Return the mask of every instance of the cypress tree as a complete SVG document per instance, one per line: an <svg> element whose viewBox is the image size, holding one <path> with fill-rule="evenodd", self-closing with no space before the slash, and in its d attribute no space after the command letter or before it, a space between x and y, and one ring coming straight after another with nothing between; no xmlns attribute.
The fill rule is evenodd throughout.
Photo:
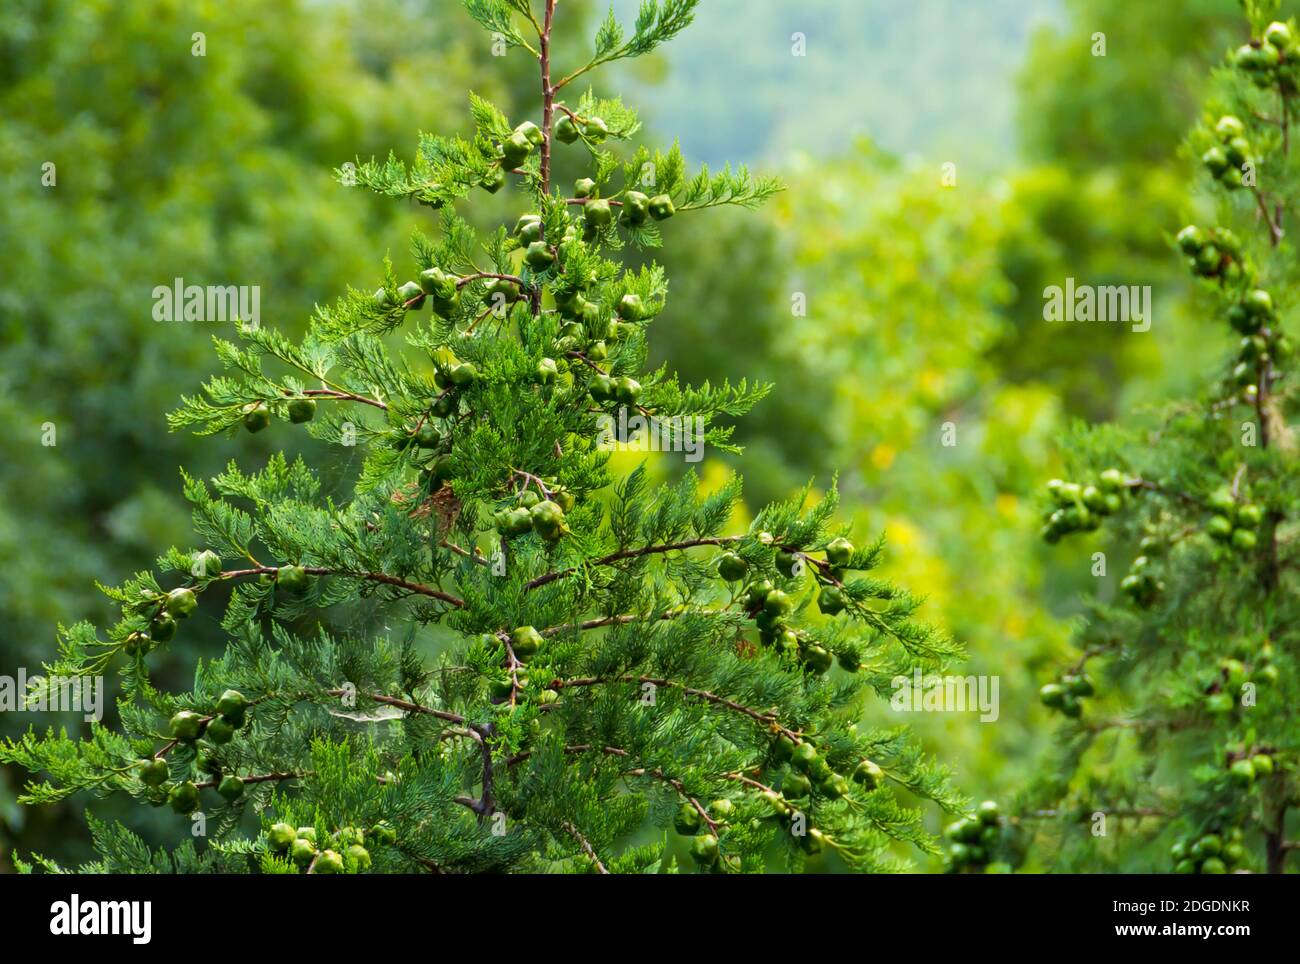
<svg viewBox="0 0 1300 964"><path fill-rule="evenodd" d="M1171 404L1153 418L1077 431L1069 444L1070 479L1050 481L1043 535L1049 541L1103 529L1110 552L1091 558L1094 567L1117 555L1130 561L1089 604L1077 635L1078 654L1041 688L1040 701L1064 719L1055 751L1026 795L1025 827L1034 828L1043 862L1057 868L1214 874L1236 871L1283 872L1294 848L1297 756L1300 740L1289 712L1297 697L1294 522L1298 493L1295 466L1293 349L1281 320L1293 305L1297 271L1285 233L1297 180L1291 155L1300 65L1295 23L1275 21L1277 3L1246 2L1252 40L1229 53L1219 71L1201 122L1187 140L1203 176L1200 208L1215 212L1181 228L1169 240L1197 286L1196 308L1231 347L1196 397ZM1193 337L1188 330L1166 331L1167 337Z"/></svg>
<svg viewBox="0 0 1300 964"><path fill-rule="evenodd" d="M742 493L739 477L706 492L693 472L657 485L644 465L618 475L609 450L637 423L668 447L738 452L731 423L769 392L767 384L682 384L666 369L645 371L647 339L668 301L668 280L657 265L624 271L617 252L670 244L674 220L721 205L758 206L781 187L742 168L690 173L680 152L631 145L639 120L619 99L577 89L595 67L648 53L689 25L698 0L647 0L629 31L611 14L600 24L589 60L566 71L551 62L556 0L466 0L467 11L504 46L534 57L540 69L540 115L516 120L471 93L471 135L420 134L415 158L360 161L336 172L342 182L430 208L438 230L412 237L410 270L401 277L387 260L378 284L317 307L299 343L267 326L241 326L238 341L214 340L224 369L169 416L169 426L205 434L302 431L339 449L339 463L315 468L277 454L255 472L234 465L207 482L182 473L198 544L162 554L156 568L105 590L123 612L115 626L63 628L48 681L120 672L120 729L93 724L88 738L31 732L0 752L36 774L23 799L34 805L84 791L171 808L190 842L154 853L123 826L91 822L100 859L86 869L315 873L441 871L641 872L682 863L717 873L800 867L819 851L863 872L904 868L909 852L935 853L918 800L956 811L964 803L902 727L875 725L894 678L937 668L960 654L957 645L915 618L916 598L872 573L884 543L856 546L837 517L836 489L814 499L812 487L759 511L743 532L730 529ZM167 693L149 675L153 651L184 646L187 624L224 604L225 656L197 666L189 692ZM457 211L500 190L517 203L517 218L486 233ZM570 187L553 176L559 150L583 161L587 173Z"/></svg>

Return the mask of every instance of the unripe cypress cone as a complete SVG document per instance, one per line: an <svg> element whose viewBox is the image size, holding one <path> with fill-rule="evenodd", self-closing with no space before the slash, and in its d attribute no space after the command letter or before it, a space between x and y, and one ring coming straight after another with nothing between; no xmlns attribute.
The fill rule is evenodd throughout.
<svg viewBox="0 0 1300 964"><path fill-rule="evenodd" d="M369 851L363 846L359 844L351 844L347 850L347 855L357 867L358 872L363 872L369 869L372 863Z"/></svg>
<svg viewBox="0 0 1300 964"><path fill-rule="evenodd" d="M645 310L643 301L640 296L634 293L628 293L623 295L618 304L618 313L620 317L632 321L640 320L645 317Z"/></svg>
<svg viewBox="0 0 1300 964"><path fill-rule="evenodd" d="M1216 122L1215 133L1221 141L1225 142L1244 135L1246 128L1240 119L1232 115L1224 115Z"/></svg>
<svg viewBox="0 0 1300 964"><path fill-rule="evenodd" d="M847 539L840 537L827 544L826 552L827 560L832 566L843 567L849 564L855 551L853 544Z"/></svg>
<svg viewBox="0 0 1300 964"><path fill-rule="evenodd" d="M527 657L536 654L541 647L544 640L540 633L532 626L522 626L514 629L511 634L511 648L517 657Z"/></svg>
<svg viewBox="0 0 1300 964"><path fill-rule="evenodd" d="M625 376L615 380L613 384L614 396L617 401L625 405L636 405L641 393L641 385L633 378Z"/></svg>
<svg viewBox="0 0 1300 964"><path fill-rule="evenodd" d="M774 589L767 594L763 602L764 610L770 615L781 616L789 613L793 607L793 602L785 592Z"/></svg>
<svg viewBox="0 0 1300 964"><path fill-rule="evenodd" d="M626 225L635 227L644 224L649 215L649 198L644 194L637 191L629 191L624 194L622 211L620 220Z"/></svg>
<svg viewBox="0 0 1300 964"><path fill-rule="evenodd" d="M1265 30L1262 37L1265 43L1281 51L1286 51L1292 45L1292 32L1286 23L1276 21L1269 24Z"/></svg>
<svg viewBox="0 0 1300 964"><path fill-rule="evenodd" d="M517 167L532 153L534 145L525 134L519 131L515 131L502 143L501 148L503 161L506 167L511 168Z"/></svg>
<svg viewBox="0 0 1300 964"><path fill-rule="evenodd" d="M222 571L222 563L219 556L211 550L203 550L192 557L191 573L196 579L217 577Z"/></svg>
<svg viewBox="0 0 1300 964"><path fill-rule="evenodd" d="M819 645L813 645L806 647L803 655L805 663L810 670L819 675L829 670L833 661L831 654L823 647Z"/></svg>
<svg viewBox="0 0 1300 964"><path fill-rule="evenodd" d="M532 121L524 121L517 126L514 133L521 133L530 144L534 147L540 147L544 140L544 135L540 128Z"/></svg>
<svg viewBox="0 0 1300 964"><path fill-rule="evenodd" d="M320 852L319 857L315 860L314 870L315 874L340 874L344 872L344 864L342 856L330 848Z"/></svg>
<svg viewBox="0 0 1300 964"><path fill-rule="evenodd" d="M791 763L800 770L807 771L813 767L818 757L816 750L812 743L805 740L792 748L791 755Z"/></svg>
<svg viewBox="0 0 1300 964"><path fill-rule="evenodd" d="M474 383L478 377L478 369L470 362L462 362L453 366L448 373L448 377L452 385L458 388L464 388Z"/></svg>
<svg viewBox="0 0 1300 964"><path fill-rule="evenodd" d="M173 590L168 594L166 602L166 612L174 618L186 618L193 614L197 607L197 600L193 591L187 588L182 587Z"/></svg>
<svg viewBox="0 0 1300 964"><path fill-rule="evenodd" d="M602 199L588 200L584 207L584 217L587 223L599 229L606 227L612 223L613 217L612 209L608 200Z"/></svg>
<svg viewBox="0 0 1300 964"><path fill-rule="evenodd" d="M189 742L198 738L202 723L202 717L197 713L190 711L179 711L171 717L169 725L172 737L180 741Z"/></svg>
<svg viewBox="0 0 1300 964"><path fill-rule="evenodd" d="M145 761L141 764L140 777L141 781L147 786L158 787L167 781L169 774L169 770L166 760L153 758Z"/></svg>
<svg viewBox="0 0 1300 964"><path fill-rule="evenodd" d="M692 841L690 853L693 859L702 866L710 866L718 861L719 849L719 842L717 837L710 833L696 835Z"/></svg>
<svg viewBox="0 0 1300 964"><path fill-rule="evenodd" d="M580 134L577 126L569 116L566 114L559 118L555 124L553 131L556 138L561 142L567 144L572 144L579 138Z"/></svg>
<svg viewBox="0 0 1300 964"><path fill-rule="evenodd" d="M846 600L841 590L834 586L826 586L821 589L818 598L818 607L821 612L827 615L835 615L843 611L846 605Z"/></svg>
<svg viewBox="0 0 1300 964"><path fill-rule="evenodd" d="M296 829L289 824L281 822L273 825L268 833L268 845L274 850L282 852L287 851L297 838Z"/></svg>
<svg viewBox="0 0 1300 964"><path fill-rule="evenodd" d="M1085 697L1094 695L1095 689L1090 677L1085 673L1077 675L1068 675L1062 680L1067 692L1077 697Z"/></svg>
<svg viewBox="0 0 1300 964"><path fill-rule="evenodd" d="M423 306L426 296L420 285L415 281L405 283L399 287L398 292L399 301L406 309L417 310Z"/></svg>
<svg viewBox="0 0 1300 964"><path fill-rule="evenodd" d="M294 863L302 867L309 865L316 856L316 847L313 842L302 837L297 837L290 846L290 856Z"/></svg>
<svg viewBox="0 0 1300 964"><path fill-rule="evenodd" d="M675 207L670 196L666 194L656 196L649 201L648 210L651 217L657 221L665 220L672 217L675 213Z"/></svg>
<svg viewBox="0 0 1300 964"><path fill-rule="evenodd" d="M508 305L517 302L521 296L519 288L512 280L505 278L491 279L486 290L486 301L489 306L494 307L500 304Z"/></svg>
<svg viewBox="0 0 1300 964"><path fill-rule="evenodd" d="M199 791L193 782L185 781L172 789L168 797L168 803L176 813L186 815L192 813L199 807Z"/></svg>
<svg viewBox="0 0 1300 964"><path fill-rule="evenodd" d="M288 407L289 418L292 423L299 424L311 421L314 417L317 405L316 401L310 398L295 398L289 402Z"/></svg>
<svg viewBox="0 0 1300 964"><path fill-rule="evenodd" d="M210 721L204 730L204 738L214 745L223 745L229 743L235 733L235 728L226 718L219 716Z"/></svg>
<svg viewBox="0 0 1300 964"><path fill-rule="evenodd" d="M456 283L455 278L449 276L443 272L441 268L434 266L421 272L419 276L419 283L422 289L428 294L435 297L444 299L453 297L456 291Z"/></svg>
<svg viewBox="0 0 1300 964"><path fill-rule="evenodd" d="M1188 225L1179 231L1176 237L1176 242L1180 250L1187 255L1195 255L1206 243L1204 232L1199 228L1193 225Z"/></svg>
<svg viewBox="0 0 1300 964"><path fill-rule="evenodd" d="M243 424L250 433L258 433L270 425L270 414L265 404L259 402L249 408L243 416Z"/></svg>
<svg viewBox="0 0 1300 964"><path fill-rule="evenodd" d="M875 762L868 760L863 760L855 769L852 775L853 780L862 785L868 790L873 790L883 785L885 778L884 772Z"/></svg>
<svg viewBox="0 0 1300 964"><path fill-rule="evenodd" d="M290 593L299 594L305 592L308 586L309 577L304 568L296 565L290 565L279 568L275 582L280 588Z"/></svg>
<svg viewBox="0 0 1300 964"><path fill-rule="evenodd" d="M522 214L516 223L514 231L522 243L526 245L541 239L542 231L542 222L539 215L532 213Z"/></svg>
<svg viewBox="0 0 1300 964"><path fill-rule="evenodd" d="M153 640L160 642L166 642L174 637L177 626L176 621L168 614L164 612L155 616L151 621L149 629L149 637Z"/></svg>
<svg viewBox="0 0 1300 964"><path fill-rule="evenodd" d="M537 240L530 243L527 248L524 261L535 271L544 271L555 263L555 257L549 245L544 241Z"/></svg>
<svg viewBox="0 0 1300 964"><path fill-rule="evenodd" d="M674 829L680 834L686 836L693 836L699 831L702 821L700 814L693 804L684 801L679 807L674 818Z"/></svg>
<svg viewBox="0 0 1300 964"><path fill-rule="evenodd" d="M545 500L538 503L531 508L530 513L533 527L543 538L550 539L558 538L563 532L565 521L564 513L558 504L550 500Z"/></svg>
<svg viewBox="0 0 1300 964"><path fill-rule="evenodd" d="M729 581L738 581L744 577L748 570L748 565L744 559L734 553L723 553L718 562L718 572L722 579Z"/></svg>

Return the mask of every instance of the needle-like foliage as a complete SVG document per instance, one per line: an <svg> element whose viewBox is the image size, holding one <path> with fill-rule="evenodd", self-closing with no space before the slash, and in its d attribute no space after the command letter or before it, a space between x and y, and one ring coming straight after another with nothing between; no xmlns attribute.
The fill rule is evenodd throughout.
<svg viewBox="0 0 1300 964"><path fill-rule="evenodd" d="M203 842L156 854L124 829L93 824L101 870L638 872L686 865L725 873L803 866L809 854L834 854L853 870L893 870L936 846L922 826L920 803L962 806L939 769L896 727L875 727L894 677L937 668L960 654L954 643L914 619L917 599L871 574L884 547L856 548L835 520L836 490L815 501L810 490L757 512L747 530L731 531L741 480L704 492L695 473L654 485L645 466L616 476L610 453L639 430L671 455L737 450L732 424L769 390L748 382L684 386L666 369L646 371L647 339L670 294L661 268L625 270L612 254L671 242L672 219L721 204L755 207L781 187L742 169L690 174L679 150L617 149L640 125L621 102L570 86L597 65L646 53L688 25L697 0L646 0L630 33L610 19L601 24L590 61L564 76L552 69L555 0L468 0L469 13L506 43L537 58L542 84L540 121L511 124L498 108L471 94L469 135L421 135L414 160L361 161L338 169L341 181L438 211L437 234L412 238L413 280L403 282L387 263L375 291L350 290L317 310L301 344L268 327L242 327L239 341L216 340L224 370L170 415L171 428L204 434L302 427L316 439L363 455L347 487L328 486L309 465L277 456L255 472L233 464L212 480L183 477L198 543L107 592L123 609L116 626L63 628L49 679L121 672L121 733L96 725L87 739L38 732L0 748L0 758L32 770L26 802L54 801L76 791L131 794L145 805L169 805ZM150 651L185 644L185 617L227 595L225 657L196 667L192 690L174 695L154 687ZM478 192L506 189L519 202L519 221L484 234L455 212ZM557 150L583 151L591 173L570 188L552 183Z"/></svg>

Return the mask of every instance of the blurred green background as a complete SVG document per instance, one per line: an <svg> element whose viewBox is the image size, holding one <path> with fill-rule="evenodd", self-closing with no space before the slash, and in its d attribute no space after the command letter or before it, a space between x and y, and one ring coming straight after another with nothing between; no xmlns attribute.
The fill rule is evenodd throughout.
<svg viewBox="0 0 1300 964"><path fill-rule="evenodd" d="M858 536L887 533L891 574L930 598L924 613L968 645L967 672L999 675L1001 706L996 724L970 714L894 715L882 704L878 718L913 723L972 796L1007 797L1023 784L1051 729L1034 696L1048 665L1062 654L1079 593L1092 586L1084 551L1045 548L1038 539L1034 492L1057 468L1056 444L1071 419L1104 420L1179 390L1212 351L1166 237L1184 218L1191 167L1178 149L1209 67L1243 31L1234 0L1134 4L1125 0L705 0L695 26L656 56L595 74L593 83L642 109L648 141L679 140L692 163L738 162L786 177L790 189L760 213L726 212L675 219L654 258L667 265L672 297L651 335L655 353L691 381L759 376L778 388L737 431L744 457L706 460L701 470L712 482L741 467L751 510L812 478L825 488L836 471ZM410 230L431 216L337 185L328 171L351 158L413 151L415 130L467 131L466 89L490 97L516 121L536 113L536 67L522 54L493 58L487 35L448 0L6 0L0 10L0 411L6 426L0 463L0 674L37 671L59 624L113 615L93 586L147 567L166 545L192 545L177 467L209 476L231 458L252 466L301 435L200 439L167 433L162 415L216 366L209 340L221 324L152 320L155 285L259 285L262 323L300 334L310 311L349 284L374 286L386 251L403 273ZM37 811L15 805L22 777L0 769L0 871L14 848L73 861L88 855L83 809L122 818L155 842L182 832L161 814L82 798ZM1071 275L1082 283L1153 286L1156 318L1147 334L1105 325L1050 326L1042 320L1042 289ZM214 609L207 608L158 669L161 684L186 689L194 659L223 645ZM588 49L601 4L564 0L556 58L573 63ZM3 712L0 735L77 720ZM475 220L514 219L517 201L476 196ZM352 465L314 453L329 479L346 481ZM41 444L47 422L58 432L55 447ZM637 0L614 3L628 21Z"/></svg>

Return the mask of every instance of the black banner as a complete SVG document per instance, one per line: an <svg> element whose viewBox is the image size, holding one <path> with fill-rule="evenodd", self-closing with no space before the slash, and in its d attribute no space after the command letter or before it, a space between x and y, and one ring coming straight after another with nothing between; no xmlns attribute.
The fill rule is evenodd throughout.
<svg viewBox="0 0 1300 964"><path fill-rule="evenodd" d="M767 920L782 932L782 922L855 922L872 946L923 949L928 941L947 947L966 936L982 935L977 947L1010 946L1022 939L1049 939L1057 947L1198 942L1218 948L1263 937L1277 941L1294 930L1295 891L1286 878L1242 874L1214 877L1146 876L952 876L854 877L726 876L550 877L543 883L525 876L473 878L452 876L293 878L262 877L0 876L4 939L11 950L36 945L86 950L95 945L129 957L152 950L200 946L227 927L247 941L268 927L332 952L387 945L398 932L418 941L421 929L474 926L535 928L550 920L581 933L586 948L605 935L617 947L639 932L651 940L696 933L715 914L720 944L748 932L743 943L757 950Z"/></svg>

